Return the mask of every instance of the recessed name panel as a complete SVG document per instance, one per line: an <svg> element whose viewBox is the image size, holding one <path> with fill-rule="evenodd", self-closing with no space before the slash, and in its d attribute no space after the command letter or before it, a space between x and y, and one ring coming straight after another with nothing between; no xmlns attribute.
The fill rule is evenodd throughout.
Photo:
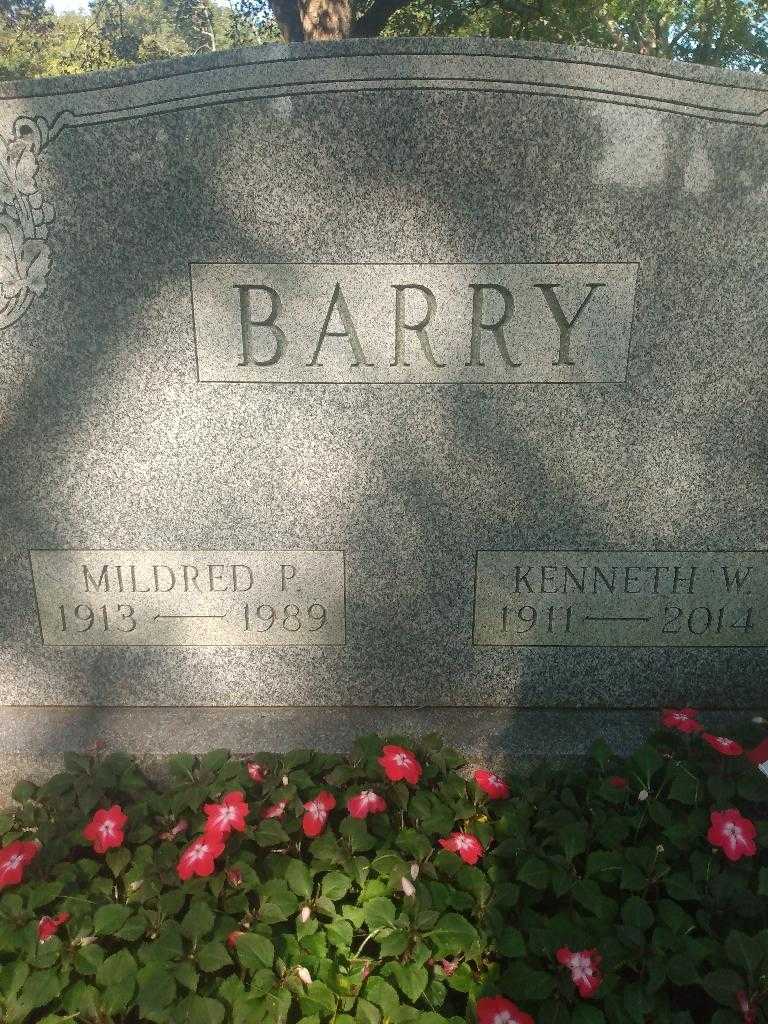
<svg viewBox="0 0 768 1024"><path fill-rule="evenodd" d="M199 381L258 383L526 383L624 382L626 378L638 264L360 264L196 264L190 270Z"/></svg>
<svg viewBox="0 0 768 1024"><path fill-rule="evenodd" d="M474 644L481 646L637 646L706 647L768 646L768 552L679 552L479 551L477 558L475 599Z"/></svg>
<svg viewBox="0 0 768 1024"><path fill-rule="evenodd" d="M62 646L253 646L342 645L345 641L345 602L344 553L339 551L185 551L60 550L30 552L43 644Z"/></svg>

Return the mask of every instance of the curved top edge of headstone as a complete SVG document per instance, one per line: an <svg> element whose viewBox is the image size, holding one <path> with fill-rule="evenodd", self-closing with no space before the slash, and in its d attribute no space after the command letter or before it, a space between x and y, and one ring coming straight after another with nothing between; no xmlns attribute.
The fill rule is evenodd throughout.
<svg viewBox="0 0 768 1024"><path fill-rule="evenodd" d="M729 70L691 63L677 62L598 48L474 37L431 38L427 37L398 37L288 44L276 43L149 63L131 68L97 72L83 75L0 82L0 101L38 97L62 96L142 83L157 82L192 74L282 62L286 65L312 59L339 59L372 56L453 56L467 58L501 58L552 61L565 65L585 65L595 69L641 72L666 81L672 86L677 82L708 84L763 94L768 107L768 78L755 73Z"/></svg>

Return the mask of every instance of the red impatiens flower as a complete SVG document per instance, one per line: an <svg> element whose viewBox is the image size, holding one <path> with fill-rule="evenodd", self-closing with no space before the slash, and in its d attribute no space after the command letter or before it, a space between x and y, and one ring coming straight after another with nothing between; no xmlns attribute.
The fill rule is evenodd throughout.
<svg viewBox="0 0 768 1024"><path fill-rule="evenodd" d="M244 934L244 931L236 930L229 933L227 937L226 944L231 948L235 948L238 938Z"/></svg>
<svg viewBox="0 0 768 1024"><path fill-rule="evenodd" d="M265 772L262 766L256 763L247 763L247 769L249 776L254 782L259 783L263 782L265 777Z"/></svg>
<svg viewBox="0 0 768 1024"><path fill-rule="evenodd" d="M206 833L205 835L196 839L184 849L177 864L177 873L182 880L187 880L194 875L202 877L211 875L215 867L214 860L224 852L225 845L220 835L212 833Z"/></svg>
<svg viewBox="0 0 768 1024"><path fill-rule="evenodd" d="M486 770L479 770L474 773L473 779L476 783L490 798L495 800L508 798L510 794L509 786L498 775Z"/></svg>
<svg viewBox="0 0 768 1024"><path fill-rule="evenodd" d="M317 837L324 831L329 813L336 805L335 799L328 791L321 791L314 799L304 803L305 813L302 818L302 828L305 834L310 837Z"/></svg>
<svg viewBox="0 0 768 1024"><path fill-rule="evenodd" d="M584 950L573 953L567 946L557 950L556 955L558 962L570 970L572 980L582 998L589 998L593 996L602 982L602 977L599 966L603 958L596 949Z"/></svg>
<svg viewBox="0 0 768 1024"><path fill-rule="evenodd" d="M384 799L371 790L364 790L359 794L348 799L346 805L351 817L361 819L365 818L370 814L382 813L387 810L387 805Z"/></svg>
<svg viewBox="0 0 768 1024"><path fill-rule="evenodd" d="M751 1002L746 992L742 990L736 993L736 1001L744 1024L756 1024L757 1018L757 1008Z"/></svg>
<svg viewBox="0 0 768 1024"><path fill-rule="evenodd" d="M473 835L462 832L454 832L447 838L439 840L439 844L444 848L459 855L464 862L472 865L476 864L484 852L484 848L480 841Z"/></svg>
<svg viewBox="0 0 768 1024"><path fill-rule="evenodd" d="M692 733L701 731L704 727L697 721L698 711L690 707L686 707L681 709L666 709L663 711L661 721L664 726L674 729L682 733Z"/></svg>
<svg viewBox="0 0 768 1024"><path fill-rule="evenodd" d="M40 844L33 841L20 841L16 840L0 850L0 890L6 886L18 884L22 881L25 867L39 852Z"/></svg>
<svg viewBox="0 0 768 1024"><path fill-rule="evenodd" d="M726 756L739 756L744 753L744 748L736 741L725 737L717 736L704 732L701 738L717 751Z"/></svg>
<svg viewBox="0 0 768 1024"><path fill-rule="evenodd" d="M125 825L128 819L119 805L115 804L107 810L101 809L97 810L88 824L83 830L83 834L88 841L92 843L94 852L100 854L106 853L108 849L122 846L124 839L124 833Z"/></svg>
<svg viewBox="0 0 768 1024"><path fill-rule="evenodd" d="M710 813L711 825L707 833L707 839L713 846L722 848L725 855L730 861L737 861L745 856L754 856L757 851L755 841L756 829L752 821L742 816L737 809L729 809L722 812L714 811Z"/></svg>
<svg viewBox="0 0 768 1024"><path fill-rule="evenodd" d="M382 754L378 759L378 763L382 766L388 779L392 781L399 781L404 779L413 785L418 784L422 771L422 767L413 752L397 745L384 745Z"/></svg>
<svg viewBox="0 0 768 1024"><path fill-rule="evenodd" d="M262 819L281 818L284 816L287 804L285 800L263 809L261 813Z"/></svg>
<svg viewBox="0 0 768 1024"><path fill-rule="evenodd" d="M242 792L236 791L225 794L220 804L205 804L203 810L207 817L205 832L226 838L232 830L244 831L249 809Z"/></svg>
<svg viewBox="0 0 768 1024"><path fill-rule="evenodd" d="M59 927L70 919L70 914L66 912L62 912L54 917L44 916L38 921L37 936L39 942L44 942L57 933Z"/></svg>
<svg viewBox="0 0 768 1024"><path fill-rule="evenodd" d="M617 776L613 776L608 779L609 785L617 789L625 789L628 785L628 781L625 777Z"/></svg>
<svg viewBox="0 0 768 1024"><path fill-rule="evenodd" d="M477 1024L534 1024L533 1017L519 1009L517 1005L505 997L496 996L494 997L483 997L477 1001Z"/></svg>

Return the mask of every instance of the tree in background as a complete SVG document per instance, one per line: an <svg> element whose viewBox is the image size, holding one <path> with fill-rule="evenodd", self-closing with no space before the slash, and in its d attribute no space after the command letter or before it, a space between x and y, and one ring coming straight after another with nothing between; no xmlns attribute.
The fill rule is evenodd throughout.
<svg viewBox="0 0 768 1024"><path fill-rule="evenodd" d="M295 41L374 36L454 35L517 38L586 45L717 66L768 72L768 0L491 0L228 0L229 7L212 0L90 0L87 12L57 17L45 9L45 0L0 0L0 78L18 78L75 73L276 40Z"/></svg>

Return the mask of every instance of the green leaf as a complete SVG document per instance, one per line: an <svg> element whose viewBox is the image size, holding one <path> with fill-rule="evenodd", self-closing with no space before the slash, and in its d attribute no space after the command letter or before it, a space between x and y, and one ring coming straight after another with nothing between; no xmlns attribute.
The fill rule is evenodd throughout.
<svg viewBox="0 0 768 1024"><path fill-rule="evenodd" d="M195 942L211 931L215 922L214 914L208 904L200 900L193 900L181 923L181 932L188 938Z"/></svg>
<svg viewBox="0 0 768 1024"><path fill-rule="evenodd" d="M440 918L434 929L428 933L427 937L431 939L434 945L434 956L438 959L458 953L468 953L470 949L479 939L478 933L465 917L454 913L447 913Z"/></svg>
<svg viewBox="0 0 768 1024"><path fill-rule="evenodd" d="M262 885L260 894L259 919L266 924L274 924L287 920L297 912L299 902L295 894L290 891L286 883L280 879L273 879Z"/></svg>
<svg viewBox="0 0 768 1024"><path fill-rule="evenodd" d="M114 934L124 925L133 912L132 908L120 904L101 906L96 912L94 916L94 927L96 934L107 935Z"/></svg>
<svg viewBox="0 0 768 1024"><path fill-rule="evenodd" d="M222 1024L225 1017L225 1007L217 1000L194 994L190 994L180 1003L174 1016L174 1020L184 1024Z"/></svg>
<svg viewBox="0 0 768 1024"><path fill-rule="evenodd" d="M336 917L326 928L326 936L331 944L341 949L346 949L351 946L354 932L351 923L342 917Z"/></svg>
<svg viewBox="0 0 768 1024"><path fill-rule="evenodd" d="M263 968L270 969L274 961L274 947L271 941L262 935L246 933L240 936L237 941L235 948L239 959L244 968L251 971L255 971Z"/></svg>
<svg viewBox="0 0 768 1024"><path fill-rule="evenodd" d="M370 850L376 846L377 842L376 837L371 835L364 820L352 818L351 816L344 819L339 828L339 832L346 840L353 854Z"/></svg>
<svg viewBox="0 0 768 1024"><path fill-rule="evenodd" d="M23 803L34 798L38 791L38 787L30 781L26 780L22 780L15 785L11 792L12 799L19 803Z"/></svg>
<svg viewBox="0 0 768 1024"><path fill-rule="evenodd" d="M605 1017L601 1010L594 1006L581 1002L574 1009L570 1019L571 1024L604 1024Z"/></svg>
<svg viewBox="0 0 768 1024"><path fill-rule="evenodd" d="M398 1011L400 1003L396 990L387 982L376 976L371 976L366 980L365 991L366 999L380 1008L385 1016L391 1016Z"/></svg>
<svg viewBox="0 0 768 1024"><path fill-rule="evenodd" d="M735 1005L736 993L745 987L742 977L730 969L719 969L702 976L701 984L705 991L716 1001L731 1008Z"/></svg>
<svg viewBox="0 0 768 1024"><path fill-rule="evenodd" d="M517 876L517 880L525 883L538 890L543 890L547 888L550 880L550 874L548 866L541 860L534 857L530 857L523 863L518 872Z"/></svg>
<svg viewBox="0 0 768 1024"><path fill-rule="evenodd" d="M176 993L176 984L174 978L166 968L159 964L151 963L141 968L137 973L138 999L142 1012L156 1012L168 1006L174 1001Z"/></svg>
<svg viewBox="0 0 768 1024"><path fill-rule="evenodd" d="M428 982L428 975L426 969L415 964L403 964L395 963L393 973L399 987L412 1003L416 1002L425 990Z"/></svg>
<svg viewBox="0 0 768 1024"><path fill-rule="evenodd" d="M380 1024L381 1018L381 1014L377 1006L367 1000L359 998L356 1004L356 1019L359 1024Z"/></svg>
<svg viewBox="0 0 768 1024"><path fill-rule="evenodd" d="M281 824L275 819L270 818L262 821L254 832L254 837L258 845L264 847L279 846L290 841L290 837Z"/></svg>
<svg viewBox="0 0 768 1024"><path fill-rule="evenodd" d="M586 848L587 838L587 831L585 826L580 824L571 824L559 830L558 835L559 840L567 860L571 861L578 855L584 852Z"/></svg>
<svg viewBox="0 0 768 1024"><path fill-rule="evenodd" d="M201 970L205 972L214 972L224 967L231 966L232 961L226 947L223 942L212 941L201 945L197 952L196 960Z"/></svg>
<svg viewBox="0 0 768 1024"><path fill-rule="evenodd" d="M321 892L323 896L334 901L344 897L350 889L352 882L348 876L338 871L331 871L324 875L321 885Z"/></svg>
<svg viewBox="0 0 768 1024"><path fill-rule="evenodd" d="M285 878L289 886L294 893L301 898L307 899L311 896L312 890L312 884L310 872L306 865L296 859L291 859L288 864L285 874Z"/></svg>
<svg viewBox="0 0 768 1024"><path fill-rule="evenodd" d="M133 983L137 972L137 965L131 953L127 950L123 949L105 959L97 971L96 978L99 985L103 987L120 986L128 982Z"/></svg>
<svg viewBox="0 0 768 1024"><path fill-rule="evenodd" d="M393 927L395 922L397 912L394 903L389 899L385 897L376 897L366 902L364 909L365 913L365 921L371 931L375 930L382 927Z"/></svg>
<svg viewBox="0 0 768 1024"><path fill-rule="evenodd" d="M55 970L49 969L48 970L34 971L28 976L21 989L19 1000L24 1007L30 1010L44 1006L59 996L61 986L58 974Z"/></svg>
<svg viewBox="0 0 768 1024"><path fill-rule="evenodd" d="M321 981L313 981L306 989L301 999L302 1012L306 1014L318 1013L322 1018L330 1017L335 1013L337 1005L336 997L326 984Z"/></svg>
<svg viewBox="0 0 768 1024"><path fill-rule="evenodd" d="M761 964L766 957L763 946L758 938L754 938L738 930L732 930L728 935L725 942L725 948L728 958L732 964L745 970L750 980L755 979L759 976Z"/></svg>
<svg viewBox="0 0 768 1024"><path fill-rule="evenodd" d="M644 931L651 927L654 922L654 916L650 906L647 902L636 897L632 897L623 904L621 912L622 918L626 924Z"/></svg>
<svg viewBox="0 0 768 1024"><path fill-rule="evenodd" d="M521 932L516 929L505 926L502 931L498 939L496 944L498 952L504 956L511 958L525 957L527 951L525 941Z"/></svg>
<svg viewBox="0 0 768 1024"><path fill-rule="evenodd" d="M79 973L86 976L95 974L105 959L106 954L103 948L95 943L91 943L78 949L75 955L74 962L74 966Z"/></svg>
<svg viewBox="0 0 768 1024"><path fill-rule="evenodd" d="M131 860L131 853L126 847L120 847L108 851L105 858L107 864L114 876L117 877L123 872Z"/></svg>

